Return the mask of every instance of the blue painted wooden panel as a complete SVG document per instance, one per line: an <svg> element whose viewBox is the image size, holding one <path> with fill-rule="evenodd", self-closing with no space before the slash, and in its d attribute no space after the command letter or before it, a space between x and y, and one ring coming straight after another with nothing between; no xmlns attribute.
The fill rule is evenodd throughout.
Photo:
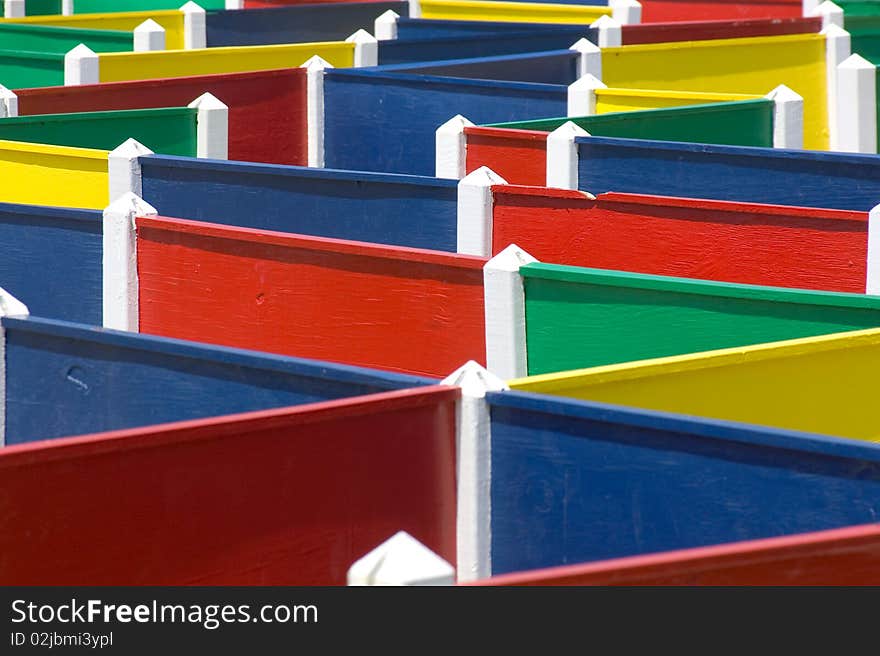
<svg viewBox="0 0 880 656"><path fill-rule="evenodd" d="M208 47L331 41L342 41L360 28L373 33L375 18L390 9L403 16L408 16L408 2L347 2L336 3L208 12L206 18L206 37Z"/></svg>
<svg viewBox="0 0 880 656"><path fill-rule="evenodd" d="M6 335L6 444L14 444L43 439L327 400L436 383L428 379L338 365L95 328L89 326L30 317L26 319L6 318L1 321Z"/></svg>
<svg viewBox="0 0 880 656"><path fill-rule="evenodd" d="M384 66L412 62L422 62L466 57L470 58L567 49L584 35L576 30L552 31L537 30L528 32L481 33L477 32L427 39L420 38L387 40L379 42L379 64Z"/></svg>
<svg viewBox="0 0 880 656"><path fill-rule="evenodd" d="M498 573L819 530L877 521L880 511L880 445L783 431L754 429L742 424L694 420L686 417L521 393L489 394L492 425L492 573Z"/></svg>
<svg viewBox="0 0 880 656"><path fill-rule="evenodd" d="M429 40L446 37L456 37L521 32L523 23L509 22L454 20L407 18L401 17L398 22L398 38L408 40L422 39ZM572 36L572 43L580 38L586 38L596 44L598 37L598 31L586 24L578 25L571 24L529 23L528 28L531 34L538 30L545 32L554 32L561 35L566 34Z"/></svg>
<svg viewBox="0 0 880 656"><path fill-rule="evenodd" d="M487 56L465 59L457 58L444 61L423 61L393 65L385 65L368 70L378 70L385 72L490 80L559 85L568 85L577 80L579 53L568 49L569 44L564 44L562 49L540 52ZM472 40L481 45L485 42L482 38ZM447 56L455 53L447 51Z"/></svg>
<svg viewBox="0 0 880 656"><path fill-rule="evenodd" d="M595 193L610 191L837 209L868 211L880 201L880 157L869 155L708 145L597 137L577 138L579 158L578 188Z"/></svg>
<svg viewBox="0 0 880 656"><path fill-rule="evenodd" d="M458 113L478 124L564 115L567 107L567 88L563 86L444 78L340 69L325 72L325 164L332 168L391 172L433 176L435 169L435 129Z"/></svg>
<svg viewBox="0 0 880 656"><path fill-rule="evenodd" d="M432 178L237 162L208 161L176 157L150 156L141 159L144 198L164 215L252 228L454 252L456 248L457 181Z"/></svg>
<svg viewBox="0 0 880 656"><path fill-rule="evenodd" d="M102 213L98 211L56 208L1 203L0 208L0 285L28 306L31 313L52 318L96 324L102 323Z"/></svg>

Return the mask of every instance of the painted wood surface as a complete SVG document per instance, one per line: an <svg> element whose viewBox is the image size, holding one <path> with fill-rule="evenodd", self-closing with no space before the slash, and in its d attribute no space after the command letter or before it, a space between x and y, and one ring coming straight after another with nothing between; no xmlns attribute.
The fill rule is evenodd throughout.
<svg viewBox="0 0 880 656"><path fill-rule="evenodd" d="M14 185L4 185L2 192L2 202L94 209L103 209L109 203L108 151L8 141L0 141L0 179L17 181Z"/></svg>
<svg viewBox="0 0 880 656"><path fill-rule="evenodd" d="M249 46L121 53L99 53L99 82L105 82L227 73L277 69L285 66L298 67L315 55L320 56L335 67L353 66L354 44L343 42L316 42L308 43L281 45Z"/></svg>
<svg viewBox="0 0 880 656"><path fill-rule="evenodd" d="M426 385L432 380L333 364L110 330L86 325L31 317L26 319L5 317L2 321L6 339L6 445L59 437L193 419L330 400Z"/></svg>
<svg viewBox="0 0 880 656"><path fill-rule="evenodd" d="M576 141L579 155L578 188L597 194L612 191L849 210L866 212L876 205L880 196L877 171L880 161L876 156L868 155L675 143L598 137L577 137Z"/></svg>
<svg viewBox="0 0 880 656"><path fill-rule="evenodd" d="M526 342L529 374L545 373L805 337L880 326L880 298L873 296L743 285L537 263L521 267L525 291Z"/></svg>
<svg viewBox="0 0 880 656"><path fill-rule="evenodd" d="M246 11L236 10L209 12L206 17L206 38L208 47L235 46L327 41L341 41L361 28L373 33L375 19L384 12L390 10L402 16L408 15L408 2L348 2L338 4L298 5L270 8L259 11Z"/></svg>
<svg viewBox="0 0 880 656"><path fill-rule="evenodd" d="M828 131L825 36L817 33L768 37L639 45L602 49L602 81L610 87L707 91L766 94L782 82L804 98L804 146L809 149L826 149L828 145Z"/></svg>
<svg viewBox="0 0 880 656"><path fill-rule="evenodd" d="M0 455L4 509L0 533L0 579L4 584L343 585L348 566L391 532L403 528L449 561L455 562L455 388L430 387L423 390L392 392L353 399L66 439L45 444L6 448Z"/></svg>
<svg viewBox="0 0 880 656"><path fill-rule="evenodd" d="M64 54L82 42L95 52L131 51L133 47L133 31L87 29L23 24L0 23L0 39L5 50L20 50L34 52L48 52Z"/></svg>
<svg viewBox="0 0 880 656"><path fill-rule="evenodd" d="M257 229L300 233L310 235L454 252L456 248L457 202L457 181L434 178L308 168L197 160L160 156L150 156L138 159L143 173L143 197L163 214Z"/></svg>
<svg viewBox="0 0 880 656"><path fill-rule="evenodd" d="M677 107L713 103L761 99L765 94L720 93L646 89L601 88L595 90L596 108L596 114Z"/></svg>
<svg viewBox="0 0 880 656"><path fill-rule="evenodd" d="M237 228L161 217L137 218L137 243L140 331L147 333L442 378L468 360L485 361L482 258Z"/></svg>
<svg viewBox="0 0 880 656"><path fill-rule="evenodd" d="M604 15L611 15L611 8L606 6L576 5L556 5L548 3L510 2L487 0L420 0L421 16L427 19L455 19L501 21L589 24Z"/></svg>
<svg viewBox="0 0 880 656"><path fill-rule="evenodd" d="M851 35L851 50L877 65L880 60L880 16L855 16L847 15L845 19L845 28Z"/></svg>
<svg viewBox="0 0 880 656"><path fill-rule="evenodd" d="M540 185L546 184L546 134L570 121L594 136L623 137L675 141L769 147L773 145L774 106L771 100L763 99L603 114L590 116L538 119L495 124L487 127L469 127L464 129L466 144L466 172L470 172L486 165L511 184Z"/></svg>
<svg viewBox="0 0 880 656"><path fill-rule="evenodd" d="M578 266L705 279L736 283L860 293L865 293L868 232L868 218L865 212L854 212L611 193L602 194L593 200L576 191L509 186L492 187L494 203L492 214L492 255L515 243L541 261Z"/></svg>
<svg viewBox="0 0 880 656"><path fill-rule="evenodd" d="M447 78L350 70L325 72L325 166L341 169L382 171L422 175L434 175L435 129L458 112L477 124L564 114L567 103L567 90L564 86ZM358 112L352 113L351 107L359 107Z"/></svg>
<svg viewBox="0 0 880 656"><path fill-rule="evenodd" d="M492 426L491 457L492 477L491 498L492 572L496 574L610 558L615 558L844 527L875 521L880 503L880 445L780 431L748 429L742 426L518 392L488 393Z"/></svg>
<svg viewBox="0 0 880 656"><path fill-rule="evenodd" d="M74 0L74 14L83 14L151 11L162 10L176 10L181 6L178 0ZM198 5L207 11L213 11L225 9L226 0L199 0Z"/></svg>
<svg viewBox="0 0 880 656"><path fill-rule="evenodd" d="M27 16L42 15L54 15L62 13L62 0L25 0L25 13Z"/></svg>
<svg viewBox="0 0 880 656"><path fill-rule="evenodd" d="M112 150L129 138L134 138L156 152L191 157L197 156L197 109L185 107L109 111L0 118L0 140L18 141L107 150Z"/></svg>
<svg viewBox="0 0 880 656"><path fill-rule="evenodd" d="M569 372L514 381L512 387L537 392L653 409L870 441L880 441L880 435L873 410L870 376L880 354L880 335L877 330L868 330L662 359L643 363Z"/></svg>
<svg viewBox="0 0 880 656"><path fill-rule="evenodd" d="M741 0L642 0L642 23L650 23L666 21L759 18L790 18L803 16L802 3L798 0L749 0L745 3Z"/></svg>
<svg viewBox="0 0 880 656"><path fill-rule="evenodd" d="M483 586L571 586L599 585L754 586L829 585L864 586L880 584L880 525L871 524L809 533L616 559L507 574L464 585Z"/></svg>
<svg viewBox="0 0 880 656"><path fill-rule="evenodd" d="M46 53L11 50L0 50L0 79L4 80L4 86L10 89L16 89L21 87L58 85L64 83L64 54L58 53Z"/></svg>
<svg viewBox="0 0 880 656"><path fill-rule="evenodd" d="M54 114L61 107L70 112L84 112L179 106L184 106L204 93L210 93L221 99L229 108L229 159L235 160L303 166L307 164L306 77L303 69L289 68L279 70L85 85L22 89L16 91L20 115Z"/></svg>
<svg viewBox="0 0 880 656"><path fill-rule="evenodd" d="M845 16L871 17L880 15L880 3L864 0L841 0L841 3L835 3L844 10Z"/></svg>
<svg viewBox="0 0 880 656"><path fill-rule="evenodd" d="M562 50L519 53L494 56L482 56L466 59L456 57L441 61L420 61L403 64L382 66L381 70L386 73L402 73L414 75L436 76L560 85L568 85L576 81L578 76L580 54L565 46Z"/></svg>
<svg viewBox="0 0 880 656"><path fill-rule="evenodd" d="M67 209L1 203L0 208L0 278L3 288L17 298L26 299L29 310L33 313L42 316L98 325L102 319L102 217L99 211Z"/></svg>
<svg viewBox="0 0 880 656"><path fill-rule="evenodd" d="M149 19L154 20L165 29L166 49L181 49L185 47L184 36L184 16L182 12L175 10L165 11L122 12L105 14L86 14L66 16L60 15L34 16L28 16L21 18L0 19L0 24L11 23L93 29L104 30L133 31L137 26Z"/></svg>

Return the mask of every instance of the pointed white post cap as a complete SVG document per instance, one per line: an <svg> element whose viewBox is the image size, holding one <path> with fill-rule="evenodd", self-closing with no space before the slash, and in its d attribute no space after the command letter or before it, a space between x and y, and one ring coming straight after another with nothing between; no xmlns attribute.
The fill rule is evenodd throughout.
<svg viewBox="0 0 880 656"><path fill-rule="evenodd" d="M537 262L538 260L515 244L511 244L487 262L484 268L490 268L494 270L513 272L518 272L521 266Z"/></svg>
<svg viewBox="0 0 880 656"><path fill-rule="evenodd" d="M622 24L611 16L606 14L601 16L596 20L590 24L590 27L597 28L618 28L622 27Z"/></svg>
<svg viewBox="0 0 880 656"><path fill-rule="evenodd" d="M839 65L838 68L858 70L859 69L873 69L877 67L859 54L852 54Z"/></svg>
<svg viewBox="0 0 880 656"><path fill-rule="evenodd" d="M777 101L785 102L788 101L803 101L803 97L784 84L781 84L766 95L766 98Z"/></svg>
<svg viewBox="0 0 880 656"><path fill-rule="evenodd" d="M201 109L205 110L228 109L227 105L221 101L215 96L209 92L206 92L188 104L187 107Z"/></svg>
<svg viewBox="0 0 880 656"><path fill-rule="evenodd" d="M608 86L591 73L587 73L580 77L574 82L567 87L572 90L587 90L604 89Z"/></svg>
<svg viewBox="0 0 880 656"><path fill-rule="evenodd" d="M110 157L125 158L129 159L154 154L154 152L133 138L129 138L110 152Z"/></svg>
<svg viewBox="0 0 880 656"><path fill-rule="evenodd" d="M104 214L110 214L140 216L157 215L159 211L136 194L130 191L126 191L118 198L109 204L104 210Z"/></svg>
<svg viewBox="0 0 880 656"><path fill-rule="evenodd" d="M590 53L601 52L601 48L587 39L585 38L581 38L570 46L568 50L574 50L581 53Z"/></svg>
<svg viewBox="0 0 880 656"><path fill-rule="evenodd" d="M190 0L179 8L179 11L185 13L206 13L205 9L196 3Z"/></svg>
<svg viewBox="0 0 880 656"><path fill-rule="evenodd" d="M465 117L460 114L457 114L437 128L437 133L444 134L458 134L466 127L474 127L475 124Z"/></svg>
<svg viewBox="0 0 880 656"><path fill-rule="evenodd" d="M377 39L366 30L361 28L345 39L345 42L358 44L373 43L377 43Z"/></svg>
<svg viewBox="0 0 880 656"><path fill-rule="evenodd" d="M16 94L5 86L0 85L0 117L13 117L18 116L18 98Z"/></svg>
<svg viewBox="0 0 880 656"><path fill-rule="evenodd" d="M313 55L299 67L304 68L308 71L314 71L332 68L334 68L333 65L318 55Z"/></svg>
<svg viewBox="0 0 880 656"><path fill-rule="evenodd" d="M496 173L490 168L486 166L482 166L462 178L459 184L465 184L471 186L489 187L495 185L504 185L509 183L505 179Z"/></svg>
<svg viewBox="0 0 880 656"><path fill-rule="evenodd" d="M572 121L566 121L566 122L554 130L548 135L548 139L560 140L564 139L568 141L573 141L575 137L584 137L591 136L589 132L582 128Z"/></svg>
<svg viewBox="0 0 880 656"><path fill-rule="evenodd" d="M844 29L844 10L839 6L829 0L826 0L817 6L810 14L812 16L821 16L823 20L822 23L823 27L827 27L831 25L836 25Z"/></svg>
<svg viewBox="0 0 880 656"><path fill-rule="evenodd" d="M26 305L4 289L0 287L0 317L13 316L29 316L29 311Z"/></svg>
<svg viewBox="0 0 880 656"><path fill-rule="evenodd" d="M509 389L503 380L475 361L471 359L441 381L442 385L461 387L463 395L480 398L485 396L486 392L501 391Z"/></svg>
<svg viewBox="0 0 880 656"><path fill-rule="evenodd" d="M397 38L397 25L400 15L396 12L389 9L383 13L374 20L374 30L377 40L392 40Z"/></svg>
<svg viewBox="0 0 880 656"><path fill-rule="evenodd" d="M147 19L134 28L133 32L165 32L165 28L153 19Z"/></svg>
<svg viewBox="0 0 880 656"><path fill-rule="evenodd" d="M451 565L407 533L401 531L353 564L348 571L348 585L353 586L367 585L372 586L428 586L451 585L455 583L455 570Z"/></svg>
<svg viewBox="0 0 880 656"><path fill-rule="evenodd" d="M823 28L819 33L826 36L826 38L833 37L850 37L850 33L842 27L835 24L831 24Z"/></svg>

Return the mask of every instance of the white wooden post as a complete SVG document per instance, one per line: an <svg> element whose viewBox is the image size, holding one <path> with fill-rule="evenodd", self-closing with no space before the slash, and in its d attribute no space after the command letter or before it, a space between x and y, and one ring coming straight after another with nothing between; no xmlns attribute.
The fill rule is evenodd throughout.
<svg viewBox="0 0 880 656"><path fill-rule="evenodd" d="M421 18L421 9L419 0L408 0L409 18Z"/></svg>
<svg viewBox="0 0 880 656"><path fill-rule="evenodd" d="M601 48L584 38L582 38L573 44L569 49L579 53L578 72L578 79L589 73L601 81L602 75Z"/></svg>
<svg viewBox="0 0 880 656"><path fill-rule="evenodd" d="M774 102L773 129L773 148L802 149L804 137L803 109L804 101L802 97L785 85L780 85L765 96Z"/></svg>
<svg viewBox="0 0 880 656"><path fill-rule="evenodd" d="M324 71L333 67L330 63L315 54L300 67L306 69L307 83L307 106L308 166L319 168L324 167L324 96L323 89Z"/></svg>
<svg viewBox="0 0 880 656"><path fill-rule="evenodd" d="M137 272L137 236L135 220L138 216L157 215L156 209L131 192L127 192L106 207L103 213L103 295L102 299L103 317L104 328L139 332L139 290Z"/></svg>
<svg viewBox="0 0 880 656"><path fill-rule="evenodd" d="M839 146L839 126L840 122L837 116L839 85L837 81L838 66L851 55L851 39L849 33L836 25L831 25L823 29L821 33L825 36L826 44L826 77L827 109L829 129L829 142L831 150L837 150Z"/></svg>
<svg viewBox="0 0 880 656"><path fill-rule="evenodd" d="M9 18L13 18L24 17L26 14L25 0L4 0L4 17Z"/></svg>
<svg viewBox="0 0 880 656"><path fill-rule="evenodd" d="M344 40L348 43L354 43L354 67L366 67L378 65L378 42L376 38L364 29L360 29Z"/></svg>
<svg viewBox="0 0 880 656"><path fill-rule="evenodd" d="M823 29L831 25L836 25L843 29L844 27L844 10L830 0L825 0L813 10L810 16L820 16L822 19L822 27Z"/></svg>
<svg viewBox="0 0 880 656"><path fill-rule="evenodd" d="M97 54L85 45L81 43L64 55L64 85L80 85L95 84L99 82L99 59Z"/></svg>
<svg viewBox="0 0 880 656"><path fill-rule="evenodd" d="M435 135L435 177L449 179L460 179L465 176L466 156L466 144L464 132L465 127L473 127L473 123L459 113L437 128Z"/></svg>
<svg viewBox="0 0 880 656"><path fill-rule="evenodd" d="M16 94L4 86L0 84L0 117L13 117L18 116L18 99Z"/></svg>
<svg viewBox="0 0 880 656"><path fill-rule="evenodd" d="M438 586L453 585L455 581L455 569L447 562L419 542L406 532L401 531L352 564L347 573L347 582L349 586Z"/></svg>
<svg viewBox="0 0 880 656"><path fill-rule="evenodd" d="M813 16L813 13L818 6L819 6L820 0L802 0L802 16L807 17Z"/></svg>
<svg viewBox="0 0 880 656"><path fill-rule="evenodd" d="M502 380L474 361L469 361L441 382L440 384L461 387L461 396L456 409L457 509L457 561L459 583L491 576L491 424L488 404L485 399L486 393L508 389Z"/></svg>
<svg viewBox="0 0 880 656"><path fill-rule="evenodd" d="M642 4L636 0L610 0L609 5L612 9L612 17L623 25L634 24L638 24L642 22Z"/></svg>
<svg viewBox="0 0 880 656"><path fill-rule="evenodd" d="M392 10L387 10L374 20L374 32L377 40L392 40L397 38L398 32L398 22L400 15Z"/></svg>
<svg viewBox="0 0 880 656"><path fill-rule="evenodd" d="M567 97L567 116L572 117L588 116L596 114L596 89L606 89L608 87L592 74L586 74L570 85L568 86Z"/></svg>
<svg viewBox="0 0 880 656"><path fill-rule="evenodd" d="M62 0L61 11L63 15L72 15L75 13L74 0Z"/></svg>
<svg viewBox="0 0 880 656"><path fill-rule="evenodd" d="M460 180L458 187L457 206L457 253L486 257L491 257L493 220L493 201L492 186L507 184L505 180L484 165Z"/></svg>
<svg viewBox="0 0 880 656"><path fill-rule="evenodd" d="M520 266L538 261L513 243L489 261L484 267L485 320L487 369L504 380L526 376L528 371L525 323L525 305L523 281L519 272Z"/></svg>
<svg viewBox="0 0 880 656"><path fill-rule="evenodd" d="M875 295L880 295L880 203L871 209L869 213L868 230L867 258L866 277L866 294Z"/></svg>
<svg viewBox="0 0 880 656"><path fill-rule="evenodd" d="M130 138L108 154L109 196L110 203L123 196L127 191L139 196L143 196L141 170L138 157L154 154L152 150L135 140Z"/></svg>
<svg viewBox="0 0 880 656"><path fill-rule="evenodd" d="M244 9L244 0L225 0L225 10L239 10Z"/></svg>
<svg viewBox="0 0 880 656"><path fill-rule="evenodd" d="M2 325L2 317L26 317L30 314L27 306L5 290L0 287L0 447L5 446L5 423L6 401L6 376L5 331Z"/></svg>
<svg viewBox="0 0 880 656"><path fill-rule="evenodd" d="M210 93L205 93L190 103L187 107L197 109L197 157L212 159L228 159L228 134L229 130L228 119L229 110L226 105Z"/></svg>
<svg viewBox="0 0 880 656"><path fill-rule="evenodd" d="M575 141L576 137L591 136L588 132L571 121L568 121L548 135L546 157L546 186L563 189L577 189L578 183L578 171L579 159L577 145Z"/></svg>
<svg viewBox="0 0 880 656"><path fill-rule="evenodd" d="M603 15L589 26L598 30L598 47L618 47L622 45L622 24L609 15Z"/></svg>
<svg viewBox="0 0 880 656"><path fill-rule="evenodd" d="M837 112L838 122L838 142L835 150L844 152L877 153L877 108L876 67L858 54L854 54L839 65L837 74L838 92L837 96L838 104Z"/></svg>
<svg viewBox="0 0 880 656"><path fill-rule="evenodd" d="M184 49L198 49L206 47L206 11L199 5L191 0L180 7L179 9L184 15Z"/></svg>
<svg viewBox="0 0 880 656"><path fill-rule="evenodd" d="M148 51L156 51L165 49L166 39L165 29L153 19L148 19L136 27L133 32L133 50L137 52Z"/></svg>

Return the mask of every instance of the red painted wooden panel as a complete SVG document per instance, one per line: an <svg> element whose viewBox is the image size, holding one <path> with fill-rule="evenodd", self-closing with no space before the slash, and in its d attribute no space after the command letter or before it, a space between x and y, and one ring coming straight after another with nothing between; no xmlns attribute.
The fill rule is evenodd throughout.
<svg viewBox="0 0 880 656"><path fill-rule="evenodd" d="M399 530L406 530L452 563L455 558L455 404L458 388L430 387L295 407L8 447L0 452L0 582L5 585L184 585L293 585L343 585L349 565Z"/></svg>
<svg viewBox="0 0 880 656"><path fill-rule="evenodd" d="M494 192L493 254L514 242L540 260L554 263L751 284L865 293L867 246L867 213L609 193L590 201L582 192L521 187L495 186Z"/></svg>
<svg viewBox="0 0 880 656"><path fill-rule="evenodd" d="M642 22L663 22L738 19L747 18L798 17L802 16L802 0L642 0Z"/></svg>
<svg viewBox="0 0 880 656"><path fill-rule="evenodd" d="M622 26L622 40L625 45L680 41L737 38L806 33L818 33L821 29L821 17L796 18L765 18L746 20L688 21L664 23L645 23Z"/></svg>
<svg viewBox="0 0 880 656"><path fill-rule="evenodd" d="M469 127L464 130L466 145L466 172L470 173L482 166L487 166L511 184L544 186L546 179L546 144L548 133L538 131Z"/></svg>
<svg viewBox="0 0 880 656"><path fill-rule="evenodd" d="M138 272L140 284L140 326L141 332L431 376L444 377L470 359L485 362L482 267L486 260L470 256L244 229L161 217L138 219Z"/></svg>
<svg viewBox="0 0 880 656"><path fill-rule="evenodd" d="M20 115L47 114L61 112L78 112L176 106L185 106L205 92L210 92L229 106L229 159L278 164L307 165L307 140L306 77L303 69L293 68L280 70L87 85L38 88L17 90Z"/></svg>
<svg viewBox="0 0 880 656"><path fill-rule="evenodd" d="M875 524L776 538L596 562L499 576L476 582L469 585L520 586L635 585L836 585L856 586L880 584L880 525Z"/></svg>

